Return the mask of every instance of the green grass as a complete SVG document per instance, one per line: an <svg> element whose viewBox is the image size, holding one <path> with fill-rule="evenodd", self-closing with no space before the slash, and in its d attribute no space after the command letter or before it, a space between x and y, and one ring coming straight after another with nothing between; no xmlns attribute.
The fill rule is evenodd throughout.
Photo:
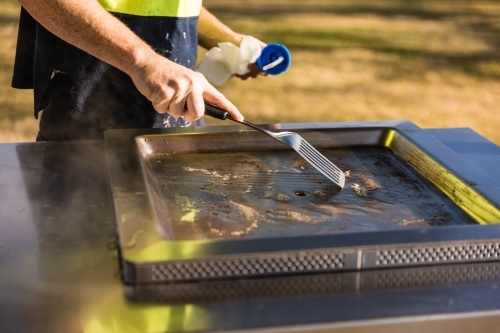
<svg viewBox="0 0 500 333"><path fill-rule="evenodd" d="M356 121L400 119L409 120L424 128L449 127L469 127L500 145L500 11L500 3L496 1L445 1L349 0L341 1L311 0L305 1L285 0L279 1L205 0L204 5L236 31L252 35L266 42L284 43L292 53L291 69L282 75L243 81L235 78L219 89L235 103L249 120L258 123ZM13 0L0 0L0 77L0 141L31 141L35 137L37 122L32 116L32 97L30 91L20 91L10 88L19 5ZM218 120L208 119L209 124L222 124Z"/></svg>
<svg viewBox="0 0 500 333"><path fill-rule="evenodd" d="M20 7L16 1L12 0L0 0L0 106L0 142L33 141L36 136L38 124L37 120L33 116L33 98L31 90L19 90L11 88L11 82L13 71L13 65L17 40L17 35L18 19Z"/></svg>
<svg viewBox="0 0 500 333"><path fill-rule="evenodd" d="M291 51L293 59L291 69L281 76L261 78L252 82L241 82L234 80L220 89L243 110L247 119L259 122L352 121L400 119L410 120L422 127L470 127L497 143L500 143L499 119L500 97L500 4L496 2L462 1L289 1L273 2L266 13L267 2L261 1L243 2L219 1L211 0L204 4L237 31L245 31L267 42L273 41L285 44Z"/></svg>

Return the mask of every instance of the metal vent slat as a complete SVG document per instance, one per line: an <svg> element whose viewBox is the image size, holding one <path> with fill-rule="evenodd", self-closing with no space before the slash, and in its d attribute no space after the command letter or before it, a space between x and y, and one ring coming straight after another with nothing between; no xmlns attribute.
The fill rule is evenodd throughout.
<svg viewBox="0 0 500 333"><path fill-rule="evenodd" d="M271 275L285 274L307 272L321 272L343 270L356 268L357 256L356 251L348 252L314 251L312 252L300 252L271 255L259 255L254 258L249 258L241 259L236 257L204 260L190 260L151 265L149 269L144 270L145 277L151 282L175 282L199 280L234 278Z"/></svg>

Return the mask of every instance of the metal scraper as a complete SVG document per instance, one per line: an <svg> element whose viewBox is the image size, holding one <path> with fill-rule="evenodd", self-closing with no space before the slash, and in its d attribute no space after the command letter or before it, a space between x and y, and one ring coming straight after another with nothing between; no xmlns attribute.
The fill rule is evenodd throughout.
<svg viewBox="0 0 500 333"><path fill-rule="evenodd" d="M345 183L345 174L334 164L312 146L298 134L291 132L271 132L245 120L239 121L230 117L228 112L212 104L205 103L205 114L218 119L224 120L228 119L245 125L260 131L270 136L280 142L291 147L303 157L308 162L325 176L332 181L343 190Z"/></svg>

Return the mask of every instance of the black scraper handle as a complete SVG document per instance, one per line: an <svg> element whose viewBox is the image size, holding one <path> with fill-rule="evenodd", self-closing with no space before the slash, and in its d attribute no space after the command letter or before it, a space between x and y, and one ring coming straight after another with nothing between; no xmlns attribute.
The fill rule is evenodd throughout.
<svg viewBox="0 0 500 333"><path fill-rule="evenodd" d="M226 111L216 106L205 102L205 114L220 120L225 120L229 117L229 113Z"/></svg>

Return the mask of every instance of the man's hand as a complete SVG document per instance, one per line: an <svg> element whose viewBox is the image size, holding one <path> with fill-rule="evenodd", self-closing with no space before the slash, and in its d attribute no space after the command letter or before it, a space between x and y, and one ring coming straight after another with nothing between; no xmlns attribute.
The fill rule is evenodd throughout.
<svg viewBox="0 0 500 333"><path fill-rule="evenodd" d="M248 64L247 68L250 70L249 72L243 75L235 75L238 77L243 80L245 80L249 78L250 77L255 78L259 75L261 75L266 76L267 74L266 73L261 71L259 67L255 64Z"/></svg>
<svg viewBox="0 0 500 333"><path fill-rule="evenodd" d="M137 66L137 69L130 74L134 83L141 93L151 101L156 111L160 113L167 113L176 118L183 116L188 121L193 121L203 116L205 108L204 101L216 105L229 112L232 117L238 120L243 120L243 117L234 105L209 83L201 73L195 72L182 66L172 62L158 55L157 57L151 58L148 57L145 63Z"/></svg>

